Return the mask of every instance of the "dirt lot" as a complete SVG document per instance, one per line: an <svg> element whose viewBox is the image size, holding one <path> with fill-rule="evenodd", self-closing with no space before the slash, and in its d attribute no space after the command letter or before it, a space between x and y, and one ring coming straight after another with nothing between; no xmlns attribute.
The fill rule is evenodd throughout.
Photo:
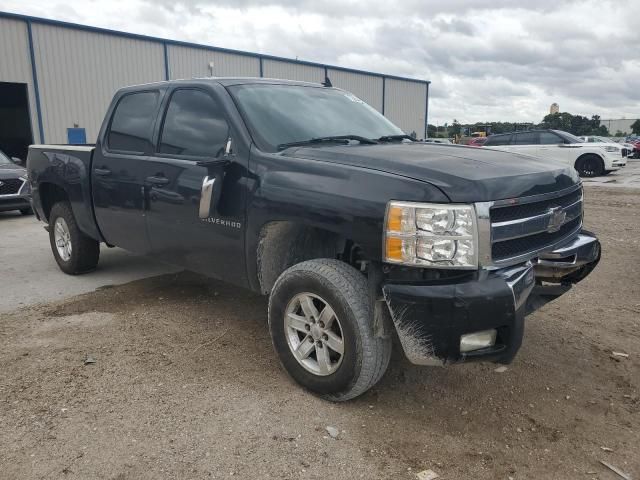
<svg viewBox="0 0 640 480"><path fill-rule="evenodd" d="M192 274L167 275L97 291L57 303L0 314L0 478L131 479L190 478L379 479L415 479L418 471L430 468L446 479L568 479L620 479L598 462L603 460L640 479L640 197L632 191L589 188L587 194L586 226L598 233L603 244L603 260L593 275L564 297L529 317L523 349L505 373L494 372L496 365L470 364L440 369L417 368L407 363L397 351L389 372L374 390L349 404L329 404L297 388L279 367L266 329L266 299ZM341 432L337 439L328 437L326 426L336 426ZM629 357L612 358L611 351L627 353ZM87 354L96 364L83 365Z"/></svg>

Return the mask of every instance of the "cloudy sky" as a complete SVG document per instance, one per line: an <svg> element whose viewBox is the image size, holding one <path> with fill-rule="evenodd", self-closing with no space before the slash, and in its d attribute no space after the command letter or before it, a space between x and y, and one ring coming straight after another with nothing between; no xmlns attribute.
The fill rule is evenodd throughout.
<svg viewBox="0 0 640 480"><path fill-rule="evenodd" d="M552 102L559 102L562 111L585 115L597 114L604 118L640 118L640 0L590 1L536 0L281 0L50 0L0 0L1 10L180 40L320 62L398 75L431 80L430 123L490 121L540 121Z"/></svg>

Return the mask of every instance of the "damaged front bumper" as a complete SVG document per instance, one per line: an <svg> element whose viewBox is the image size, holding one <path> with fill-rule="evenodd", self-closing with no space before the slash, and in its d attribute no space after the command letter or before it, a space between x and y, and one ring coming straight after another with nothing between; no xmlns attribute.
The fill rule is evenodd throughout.
<svg viewBox="0 0 640 480"><path fill-rule="evenodd" d="M600 260L600 243L591 232L583 231L562 246L519 265L493 270L480 270L473 280L456 283L393 283L388 281L383 284L383 294L406 356L412 363L420 365L440 365L462 361L477 360L510 363L522 344L525 316L550 301L560 296L588 275ZM461 337L472 333L495 330L495 341L492 345L472 351L461 351Z"/></svg>

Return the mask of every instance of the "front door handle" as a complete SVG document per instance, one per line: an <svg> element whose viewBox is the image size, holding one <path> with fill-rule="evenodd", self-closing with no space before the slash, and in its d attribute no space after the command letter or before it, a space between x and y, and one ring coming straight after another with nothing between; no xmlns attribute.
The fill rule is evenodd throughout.
<svg viewBox="0 0 640 480"><path fill-rule="evenodd" d="M104 168L95 168L94 171L95 175L100 176L107 176L112 174L111 170Z"/></svg>
<svg viewBox="0 0 640 480"><path fill-rule="evenodd" d="M151 176L146 178L146 182L150 184L158 186L167 185L170 181L169 179L165 177L155 176Z"/></svg>

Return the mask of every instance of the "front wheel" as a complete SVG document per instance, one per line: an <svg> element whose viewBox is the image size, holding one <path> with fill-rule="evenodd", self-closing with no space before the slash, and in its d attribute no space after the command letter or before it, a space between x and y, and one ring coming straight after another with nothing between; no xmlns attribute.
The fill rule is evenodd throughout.
<svg viewBox="0 0 640 480"><path fill-rule="evenodd" d="M51 248L55 259L60 269L67 274L75 275L87 272L95 269L99 259L99 242L85 235L78 227L69 202L58 202L52 207L49 217L49 233Z"/></svg>
<svg viewBox="0 0 640 480"><path fill-rule="evenodd" d="M345 401L359 396L375 385L387 370L391 354L391 339L374 336L371 308L366 277L352 267L340 261L328 259L318 259L303 262L288 269L278 278L272 290L269 302L269 325L273 344L285 369L297 383L326 399L334 401Z"/></svg>
<svg viewBox="0 0 640 480"><path fill-rule="evenodd" d="M604 165L602 159L598 155L592 154L588 154L581 157L576 161L575 167L581 177L585 177L590 178L600 176L604 173Z"/></svg>

